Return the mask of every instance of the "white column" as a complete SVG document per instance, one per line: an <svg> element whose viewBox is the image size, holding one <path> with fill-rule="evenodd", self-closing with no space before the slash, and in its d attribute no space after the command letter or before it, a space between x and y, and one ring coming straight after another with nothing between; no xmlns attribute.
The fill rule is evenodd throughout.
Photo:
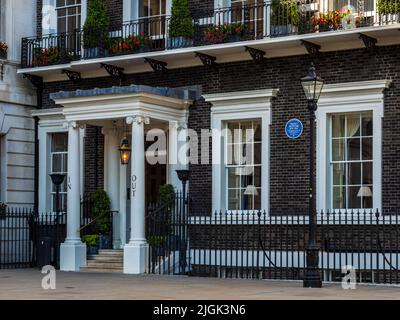
<svg viewBox="0 0 400 320"><path fill-rule="evenodd" d="M131 169L131 230L130 241L124 248L124 273L129 274L140 274L145 273L148 259L148 245L145 236L145 165L144 124L149 124L149 119L142 116L136 116L127 118L127 123L132 125L132 146Z"/></svg>
<svg viewBox="0 0 400 320"><path fill-rule="evenodd" d="M169 122L169 133L168 140L169 138L168 149L168 183L174 186L176 190L180 190L180 183L176 171L178 168L178 122Z"/></svg>
<svg viewBox="0 0 400 320"><path fill-rule="evenodd" d="M118 131L113 128L111 129L103 129L103 133L105 136L105 156L106 160L105 175L105 189L110 198L111 204L111 209L114 213L113 218L113 249L121 249L120 227L119 216L120 192L120 175L119 177L120 158L118 149L119 145L119 140Z"/></svg>
<svg viewBox="0 0 400 320"><path fill-rule="evenodd" d="M63 271L79 271L81 266L86 266L86 245L81 242L80 233L80 155L80 149L79 128L76 122L69 122L65 124L68 128L68 171L67 182L68 186L67 195L67 236L65 242L61 244L60 253L60 269Z"/></svg>
<svg viewBox="0 0 400 320"><path fill-rule="evenodd" d="M120 164L119 174L120 178L120 201L119 211L120 231L121 247L123 247L127 242L127 237L126 233L127 225L126 226L127 221L126 217L127 213L127 188L128 188L126 184L127 180L127 166L125 165Z"/></svg>

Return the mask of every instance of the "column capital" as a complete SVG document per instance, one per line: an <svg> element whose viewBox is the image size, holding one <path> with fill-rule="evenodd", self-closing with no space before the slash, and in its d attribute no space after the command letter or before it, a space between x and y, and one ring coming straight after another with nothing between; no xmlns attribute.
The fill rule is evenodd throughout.
<svg viewBox="0 0 400 320"><path fill-rule="evenodd" d="M150 124L150 118L146 116L138 115L134 116L127 117L126 122L128 125L137 124L142 124L142 123L147 125Z"/></svg>
<svg viewBox="0 0 400 320"><path fill-rule="evenodd" d="M79 127L78 123L75 121L66 121L63 123L63 127L69 129L69 128L76 129Z"/></svg>
<svg viewBox="0 0 400 320"><path fill-rule="evenodd" d="M187 122L181 121L170 121L169 123L169 127L170 129L174 129L178 131L184 130L189 128Z"/></svg>

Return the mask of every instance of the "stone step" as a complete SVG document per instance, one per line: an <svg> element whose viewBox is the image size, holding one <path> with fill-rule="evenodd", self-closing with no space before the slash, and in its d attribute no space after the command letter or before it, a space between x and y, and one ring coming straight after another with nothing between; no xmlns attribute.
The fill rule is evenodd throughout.
<svg viewBox="0 0 400 320"><path fill-rule="evenodd" d="M99 250L99 255L106 255L119 256L123 256L123 250L106 250L103 249Z"/></svg>
<svg viewBox="0 0 400 320"><path fill-rule="evenodd" d="M91 260L90 259L87 263L87 267L100 268L108 269L109 268L123 268L123 263L119 262L106 262Z"/></svg>
<svg viewBox="0 0 400 320"><path fill-rule="evenodd" d="M123 263L123 257L114 256L104 255L91 255L87 257L88 262L89 261L94 261L111 262L118 262Z"/></svg>
<svg viewBox="0 0 400 320"><path fill-rule="evenodd" d="M85 267L81 267L80 272L85 273L123 273L123 268L103 268Z"/></svg>

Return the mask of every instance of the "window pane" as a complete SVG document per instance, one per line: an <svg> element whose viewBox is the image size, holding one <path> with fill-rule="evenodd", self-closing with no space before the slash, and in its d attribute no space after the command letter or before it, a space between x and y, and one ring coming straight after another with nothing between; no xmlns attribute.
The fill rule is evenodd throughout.
<svg viewBox="0 0 400 320"><path fill-rule="evenodd" d="M359 196L360 186L356 186L358 187L348 187L348 208L351 209L356 209L361 208L361 197Z"/></svg>
<svg viewBox="0 0 400 320"><path fill-rule="evenodd" d="M347 184L350 185L360 185L361 183L361 163L349 163L348 166L348 180Z"/></svg>
<svg viewBox="0 0 400 320"><path fill-rule="evenodd" d="M261 208L261 189L258 189L258 195L254 197L254 208L252 209L256 210L260 210Z"/></svg>
<svg viewBox="0 0 400 320"><path fill-rule="evenodd" d="M65 172L62 169L62 154L53 154L52 169L52 173L60 173Z"/></svg>
<svg viewBox="0 0 400 320"><path fill-rule="evenodd" d="M59 7L65 6L65 0L57 0L56 6Z"/></svg>
<svg viewBox="0 0 400 320"><path fill-rule="evenodd" d="M345 188L346 187L333 187L333 208L336 209L342 209L346 207Z"/></svg>
<svg viewBox="0 0 400 320"><path fill-rule="evenodd" d="M332 137L344 137L345 135L345 116L343 115L333 115L332 118Z"/></svg>
<svg viewBox="0 0 400 320"><path fill-rule="evenodd" d="M347 137L353 137L360 136L360 115L358 114L349 114L347 117Z"/></svg>
<svg viewBox="0 0 400 320"><path fill-rule="evenodd" d="M68 134L66 133L55 133L53 134L52 135L52 147L51 151L54 152L66 152L68 148Z"/></svg>
<svg viewBox="0 0 400 320"><path fill-rule="evenodd" d="M228 193L228 210L240 210L239 191L239 189L235 189L237 190L229 190Z"/></svg>
<svg viewBox="0 0 400 320"><path fill-rule="evenodd" d="M373 126L372 115L368 114L364 114L362 118L362 136L372 136L373 134Z"/></svg>
<svg viewBox="0 0 400 320"><path fill-rule="evenodd" d="M363 138L362 141L362 159L365 160L372 160L373 156L373 147L372 142L373 144L372 138Z"/></svg>
<svg viewBox="0 0 400 320"><path fill-rule="evenodd" d="M256 142L261 142L262 138L262 134L261 125L260 123L257 124L256 122L255 127L254 129L255 131L254 141Z"/></svg>
<svg viewBox="0 0 400 320"><path fill-rule="evenodd" d="M347 142L347 159L348 161L353 160L360 160L360 140L359 138L355 138L353 139L348 139Z"/></svg>
<svg viewBox="0 0 400 320"><path fill-rule="evenodd" d="M254 164L261 164L262 159L261 154L262 156L262 147L261 143L257 143L255 144L254 145Z"/></svg>
<svg viewBox="0 0 400 320"><path fill-rule="evenodd" d="M342 163L338 164L333 164L333 185L345 185L345 165Z"/></svg>
<svg viewBox="0 0 400 320"><path fill-rule="evenodd" d="M363 184L368 184L372 185L373 183L373 163L369 162L367 163L363 163L362 168L363 166Z"/></svg>
<svg viewBox="0 0 400 320"><path fill-rule="evenodd" d="M369 196L366 196L362 198L363 209L364 208L372 209L373 207L373 197ZM371 194L373 194L373 188L374 187L370 186Z"/></svg>
<svg viewBox="0 0 400 320"><path fill-rule="evenodd" d="M254 206L253 205L253 195L245 195L245 189L241 189L242 205L242 210L252 210Z"/></svg>
<svg viewBox="0 0 400 320"><path fill-rule="evenodd" d="M345 160L344 149L344 139L334 139L332 142L332 160L335 161L343 161Z"/></svg>
<svg viewBox="0 0 400 320"><path fill-rule="evenodd" d="M228 171L228 188L239 188L240 180L240 176L236 174L236 168L229 168Z"/></svg>
<svg viewBox="0 0 400 320"><path fill-rule="evenodd" d="M259 166L254 168L254 185L257 187L261 187L261 166Z"/></svg>

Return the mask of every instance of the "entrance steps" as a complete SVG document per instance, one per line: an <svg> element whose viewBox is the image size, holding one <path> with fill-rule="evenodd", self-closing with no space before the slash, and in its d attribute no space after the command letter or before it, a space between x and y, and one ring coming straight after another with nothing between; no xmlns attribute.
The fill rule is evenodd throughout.
<svg viewBox="0 0 400 320"><path fill-rule="evenodd" d="M92 273L123 273L123 250L99 250L99 255L88 255L87 260L87 266L81 268L81 272Z"/></svg>

